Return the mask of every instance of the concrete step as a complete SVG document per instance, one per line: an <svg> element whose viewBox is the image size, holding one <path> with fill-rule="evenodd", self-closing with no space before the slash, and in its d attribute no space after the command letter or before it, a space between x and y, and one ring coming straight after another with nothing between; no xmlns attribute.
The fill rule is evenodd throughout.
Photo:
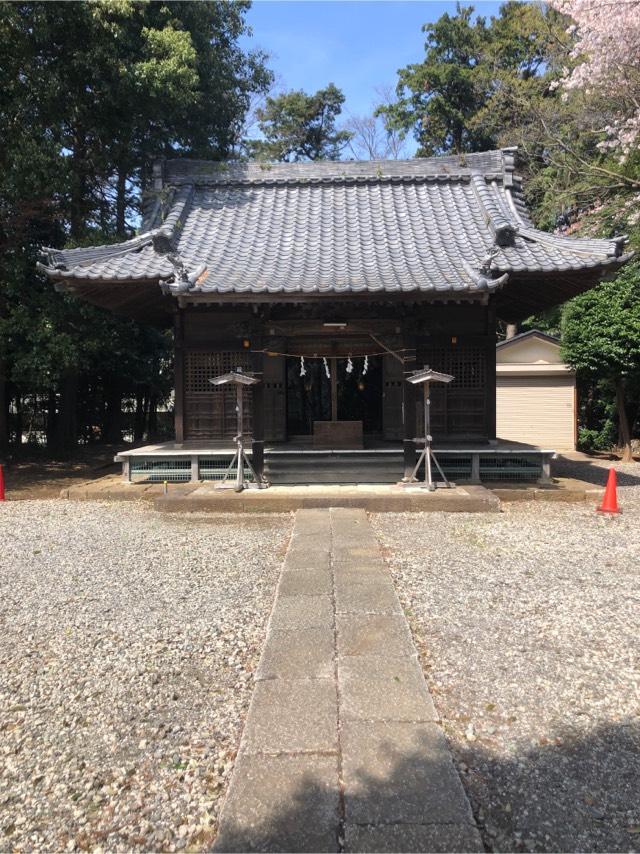
<svg viewBox="0 0 640 854"><path fill-rule="evenodd" d="M249 489L237 494L232 490L217 490L213 484L200 485L194 489L192 485L181 484L173 486L168 494L159 496L154 502L155 509L170 512L289 512L304 508L359 507L371 512L500 512L500 500L482 486L467 486L450 489L439 489L433 492L414 487L407 489L393 485L349 486L305 485L277 485L267 489L257 490Z"/></svg>

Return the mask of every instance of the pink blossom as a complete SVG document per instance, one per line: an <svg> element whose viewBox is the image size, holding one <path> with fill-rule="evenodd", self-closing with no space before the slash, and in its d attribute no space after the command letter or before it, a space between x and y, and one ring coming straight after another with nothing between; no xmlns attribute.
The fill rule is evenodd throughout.
<svg viewBox="0 0 640 854"><path fill-rule="evenodd" d="M550 5L571 18L574 22L567 32L577 38L571 56L579 62L571 72L566 72L563 84L567 89L581 89L589 92L597 89L614 102L624 104L616 121L606 129L607 139L602 144L602 148L618 148L624 156L637 144L640 129L640 0L550 0Z"/></svg>

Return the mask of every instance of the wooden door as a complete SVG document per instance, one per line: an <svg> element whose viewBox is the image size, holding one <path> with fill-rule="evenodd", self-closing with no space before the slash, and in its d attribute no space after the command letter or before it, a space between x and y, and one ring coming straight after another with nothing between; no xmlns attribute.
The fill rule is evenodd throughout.
<svg viewBox="0 0 640 854"><path fill-rule="evenodd" d="M382 409L383 417L383 439L388 440L403 440L402 404L403 400L402 386L404 381L404 365L391 355L384 355L383 360L383 380L382 385L383 405Z"/></svg>
<svg viewBox="0 0 640 854"><path fill-rule="evenodd" d="M263 394L264 416L264 435L265 441L272 442L286 441L286 356L271 356L265 355L263 365L263 378L264 390Z"/></svg>
<svg viewBox="0 0 640 854"><path fill-rule="evenodd" d="M240 367L249 370L249 356L247 351L214 351L186 350L185 357L184 405L185 441L230 440L236 435L237 425L236 402L236 388L232 385L216 387L212 386L209 379ZM244 389L244 433L251 433L251 391Z"/></svg>

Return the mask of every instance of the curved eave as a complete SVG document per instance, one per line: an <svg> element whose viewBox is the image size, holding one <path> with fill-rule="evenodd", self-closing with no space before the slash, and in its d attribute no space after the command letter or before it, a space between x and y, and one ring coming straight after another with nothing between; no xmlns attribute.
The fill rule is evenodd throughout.
<svg viewBox="0 0 640 854"><path fill-rule="evenodd" d="M142 279L102 282L94 280L68 279L61 276L56 278L54 287L58 292L68 294L122 317L130 318L140 322L162 327L169 325L175 309L175 301L161 292L157 279Z"/></svg>
<svg viewBox="0 0 640 854"><path fill-rule="evenodd" d="M498 316L505 321L520 321L532 315L558 306L598 285L602 281L610 278L625 264L634 257L635 253L630 252L623 255L602 260L590 266L584 265L575 269L537 273L529 271L515 271L510 275L509 286L496 295L495 303Z"/></svg>

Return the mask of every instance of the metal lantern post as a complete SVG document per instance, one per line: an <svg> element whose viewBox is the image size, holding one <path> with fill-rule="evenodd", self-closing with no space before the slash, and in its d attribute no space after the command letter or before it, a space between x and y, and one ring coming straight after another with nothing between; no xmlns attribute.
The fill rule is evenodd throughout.
<svg viewBox="0 0 640 854"><path fill-rule="evenodd" d="M243 423L244 419L243 404L243 387L255 385L261 381L256 377L245 373L238 367L235 371L209 379L213 386L232 384L236 386L237 435L233 438L236 445L236 450L219 488L227 488L227 482L235 467L235 483L233 487L235 492L240 492L245 488L253 486L257 488L267 488L270 484L261 476L256 473L244 450L243 441ZM251 480L247 482L244 476L245 464L251 474Z"/></svg>
<svg viewBox="0 0 640 854"><path fill-rule="evenodd" d="M455 486L446 477L432 449L432 440L430 424L430 383L435 382L449 383L455 378L450 375L434 371L426 365L422 370L415 371L406 381L414 385L422 385L423 389L424 423L425 434L424 439L424 445L408 483L413 484L418 482L417 474L423 462L425 467L425 477L421 487L433 492L437 485L433 479L432 463L436 467L442 478L442 486L449 488Z"/></svg>

